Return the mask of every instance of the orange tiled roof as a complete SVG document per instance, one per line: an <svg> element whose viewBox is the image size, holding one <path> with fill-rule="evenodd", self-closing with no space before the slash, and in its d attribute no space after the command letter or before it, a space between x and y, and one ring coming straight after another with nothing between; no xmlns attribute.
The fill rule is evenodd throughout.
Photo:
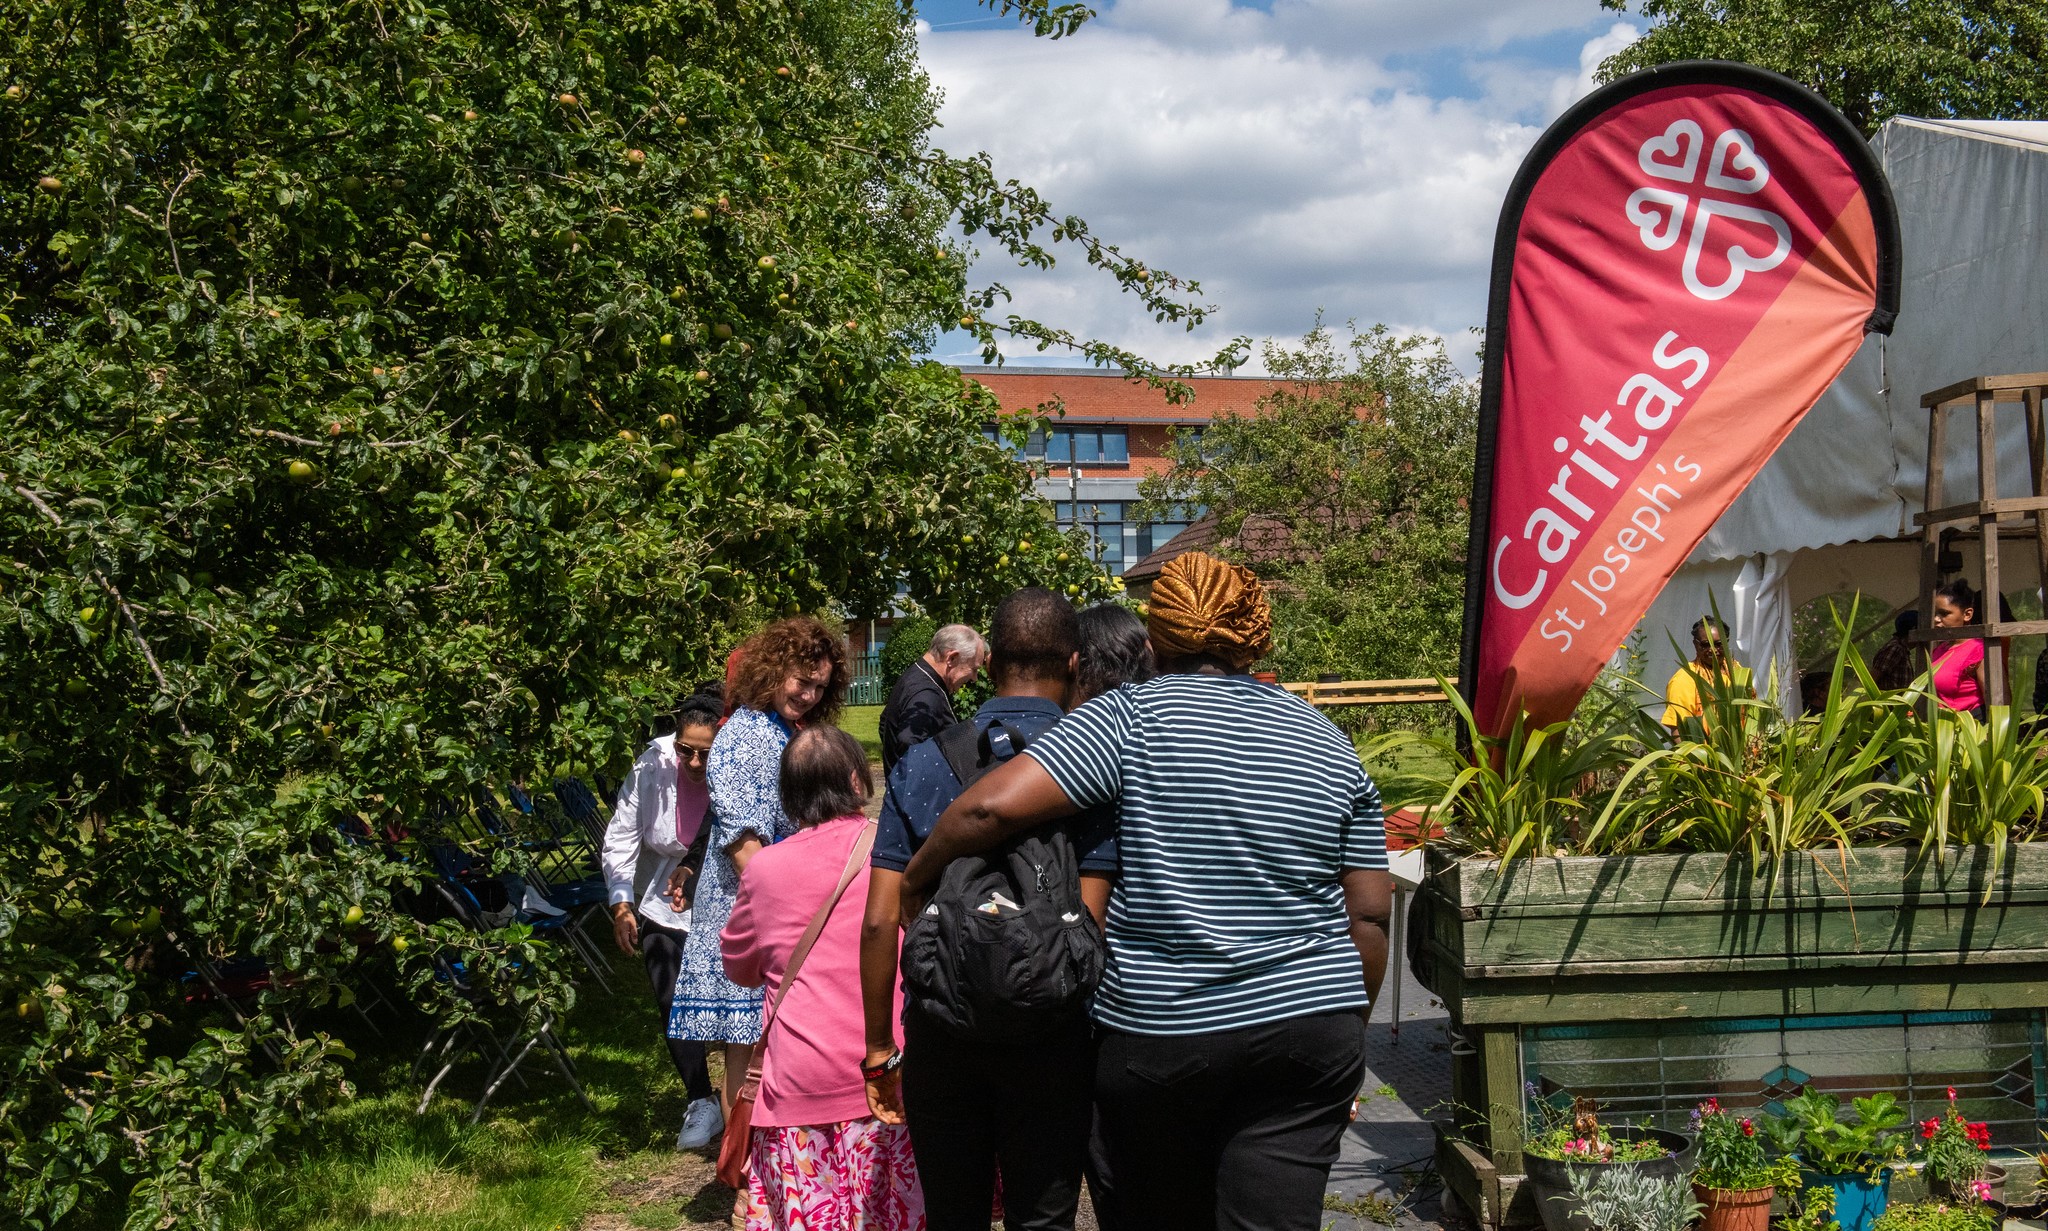
<svg viewBox="0 0 2048 1231"><path fill-rule="evenodd" d="M1197 377L1182 381L1195 391L1193 400L1178 405L1170 404L1162 392L1109 371L1017 367L962 369L963 375L990 388L1007 411L1024 410L1062 398L1066 407L1066 422L1204 424L1226 410L1246 417L1257 413L1257 399L1294 382L1255 377Z"/></svg>

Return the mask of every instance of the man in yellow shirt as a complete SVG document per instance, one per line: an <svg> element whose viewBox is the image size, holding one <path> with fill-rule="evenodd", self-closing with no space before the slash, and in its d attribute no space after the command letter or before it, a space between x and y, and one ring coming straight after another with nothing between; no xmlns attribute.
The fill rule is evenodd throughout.
<svg viewBox="0 0 2048 1231"><path fill-rule="evenodd" d="M1727 637L1725 625L1710 615L1697 621L1691 630L1695 654L1692 661L1681 666L1668 682L1665 694L1667 704L1661 722L1674 735L1703 733L1705 700L1713 687L1709 680L1726 680L1745 695L1753 695L1750 669L1730 661L1727 655ZM1681 723L1696 723L1696 731L1681 731Z"/></svg>

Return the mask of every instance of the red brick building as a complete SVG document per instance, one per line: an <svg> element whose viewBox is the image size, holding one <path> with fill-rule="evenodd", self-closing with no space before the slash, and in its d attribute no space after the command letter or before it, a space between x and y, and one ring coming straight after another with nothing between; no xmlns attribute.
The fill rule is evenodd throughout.
<svg viewBox="0 0 2048 1231"><path fill-rule="evenodd" d="M1136 517L1139 479L1170 470L1168 452L1171 433L1199 432L1215 417L1227 412L1248 416L1257 413L1257 400L1284 383L1261 377L1200 377L1184 381L1195 391L1192 400L1175 406L1159 391L1099 369L980 367L963 369L963 374L992 390L1007 413L1063 403L1066 410L1043 439L1035 434L1026 455L1047 465L1049 474L1037 483L1039 493L1054 502L1061 527L1079 525L1094 532L1105 568L1118 575L1202 516L1206 510L1190 507L1173 520L1146 524Z"/></svg>

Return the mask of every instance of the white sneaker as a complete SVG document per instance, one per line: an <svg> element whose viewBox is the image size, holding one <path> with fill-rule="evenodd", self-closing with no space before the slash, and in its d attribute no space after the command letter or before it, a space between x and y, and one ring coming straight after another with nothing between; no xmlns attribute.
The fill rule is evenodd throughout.
<svg viewBox="0 0 2048 1231"><path fill-rule="evenodd" d="M718 1099L714 1097L695 1100L689 1103L676 1143L677 1150L687 1150L705 1147L720 1137L724 1129L724 1119Z"/></svg>

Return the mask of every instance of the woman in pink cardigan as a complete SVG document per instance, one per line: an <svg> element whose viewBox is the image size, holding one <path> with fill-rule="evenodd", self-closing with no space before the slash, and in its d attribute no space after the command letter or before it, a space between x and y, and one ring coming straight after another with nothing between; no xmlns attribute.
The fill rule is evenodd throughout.
<svg viewBox="0 0 2048 1231"><path fill-rule="evenodd" d="M865 754L855 739L834 726L814 726L800 731L783 749L779 786L783 811L799 828L795 834L759 851L746 865L733 909L720 939L727 978L743 987L762 986L776 1016L760 1044L762 1077L753 1115L746 1187L737 1201L744 1231L923 1231L926 1220L907 1130L872 1117L861 1070L866 1051L859 971L859 942L869 871L864 857L785 996L784 975L800 939L838 884L857 843L872 829L861 810L872 790Z"/></svg>

